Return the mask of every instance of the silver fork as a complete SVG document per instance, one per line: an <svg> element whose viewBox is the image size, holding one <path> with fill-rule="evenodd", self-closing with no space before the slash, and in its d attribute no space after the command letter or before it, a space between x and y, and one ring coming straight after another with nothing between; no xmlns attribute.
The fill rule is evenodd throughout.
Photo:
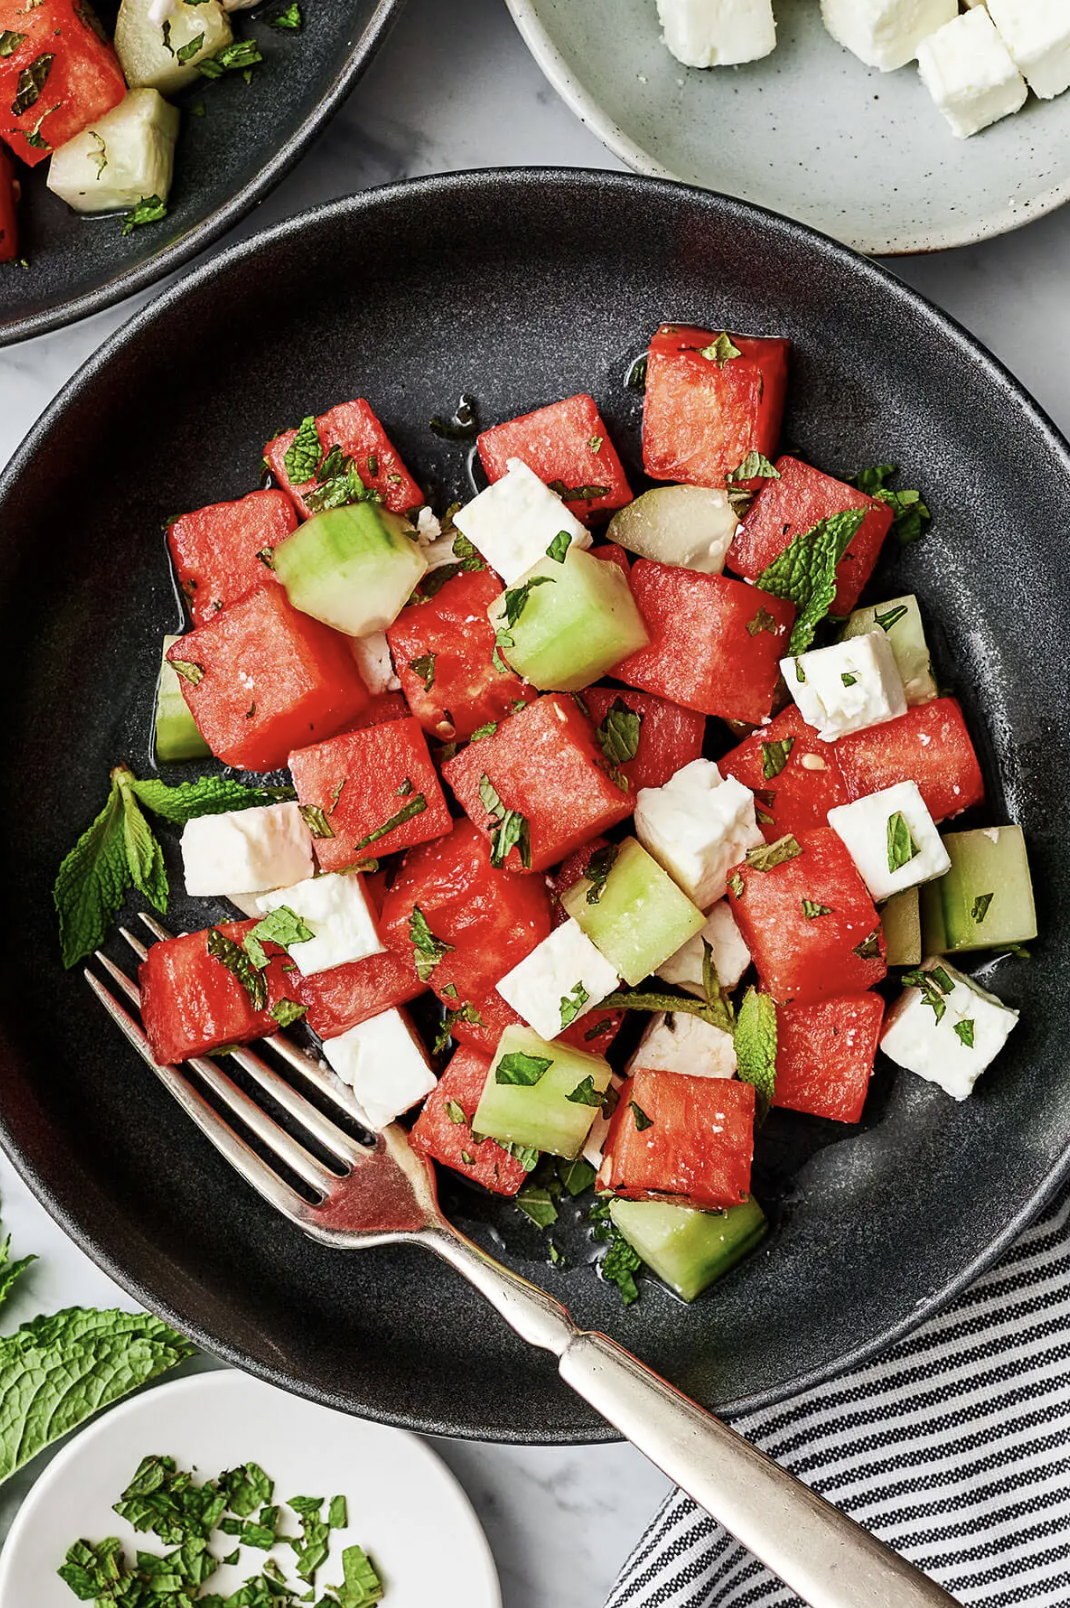
<svg viewBox="0 0 1070 1608"><path fill-rule="evenodd" d="M404 1130L394 1123L370 1145L360 1144L327 1117L275 1068L247 1046L230 1051L234 1060L337 1164L329 1168L275 1121L208 1056L184 1062L198 1082L173 1065L157 1066L139 1022L88 968L88 984L137 1051L214 1146L268 1202L309 1236L343 1251L406 1242L425 1246L467 1278L525 1341L555 1354L562 1378L813 1608L956 1608L954 1598L604 1334L580 1330L560 1302L496 1261L446 1221L438 1205L433 1168L411 1150ZM298 1078L352 1120L354 1104L318 1063L278 1033L264 1042ZM205 1098L198 1081L317 1197L311 1204L267 1163ZM102 952L95 957L121 992L136 1006L141 1002L137 985ZM121 929L125 940L142 960L148 951L129 930ZM153 918L141 916L157 939L171 936Z"/></svg>

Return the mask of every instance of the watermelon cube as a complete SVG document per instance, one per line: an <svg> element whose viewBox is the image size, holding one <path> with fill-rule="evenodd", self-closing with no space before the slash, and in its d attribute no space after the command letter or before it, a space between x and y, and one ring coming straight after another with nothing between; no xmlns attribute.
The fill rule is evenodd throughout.
<svg viewBox="0 0 1070 1608"><path fill-rule="evenodd" d="M832 998L806 1004L795 1002L777 1008L778 1033L774 1106L850 1123L859 1122L871 1077L884 1013L883 1001L873 992L855 996Z"/></svg>
<svg viewBox="0 0 1070 1608"><path fill-rule="evenodd" d="M292 504L285 494L276 490L258 490L232 502L218 503L178 517L168 527L168 543L181 589L187 601L194 624L200 626L213 618L220 610L266 584L274 584L272 552L276 544L294 531L297 523Z"/></svg>
<svg viewBox="0 0 1070 1608"><path fill-rule="evenodd" d="M606 757L617 752L619 743L630 748L636 725L627 716L634 715L638 721L638 740L633 759L615 761L621 774L628 780L633 796L639 789L661 787L679 769L701 756L706 722L702 714L648 693L623 689L592 687L581 695Z"/></svg>
<svg viewBox="0 0 1070 1608"><path fill-rule="evenodd" d="M481 462L491 484L506 475L509 458L519 458L563 499L571 512L585 524L631 501L632 495L625 472L592 397L579 394L482 432L477 443Z"/></svg>
<svg viewBox="0 0 1070 1608"><path fill-rule="evenodd" d="M289 964L286 951L269 942L263 946L270 962L263 974L266 990L266 1005L256 1009L248 991L224 962L209 952L213 932L239 947L257 923L251 920L229 923L153 944L139 970L142 1021L157 1065L167 1065L216 1050L228 1044L249 1042L277 1031L279 1025L270 1011L282 1000L297 1001L296 972L283 969Z"/></svg>
<svg viewBox="0 0 1070 1608"><path fill-rule="evenodd" d="M724 487L753 451L771 458L779 436L786 387L789 341L781 339L752 338L684 326L662 325L653 338L648 352L643 422L643 454L645 471L652 479L717 487ZM745 487L756 483L751 478L734 482Z"/></svg>
<svg viewBox="0 0 1070 1608"><path fill-rule="evenodd" d="M307 977L294 973L294 982L306 1011L305 1021L323 1039L340 1036L353 1027L394 1007L408 1002L426 991L424 986L415 975L411 965L390 950Z"/></svg>
<svg viewBox="0 0 1070 1608"><path fill-rule="evenodd" d="M321 871L339 871L364 858L376 858L450 833L452 820L419 723L410 717L354 730L290 753L288 761L301 804L321 810L330 835L319 833L314 844Z"/></svg>
<svg viewBox="0 0 1070 1608"><path fill-rule="evenodd" d="M453 1055L435 1090L429 1095L410 1134L410 1142L414 1151L453 1169L497 1194L511 1196L517 1193L528 1175L523 1163L492 1139L474 1137L471 1123L491 1066L490 1056L463 1045Z"/></svg>
<svg viewBox="0 0 1070 1608"><path fill-rule="evenodd" d="M359 399L333 407L315 420L324 456L336 445L353 463L365 487L378 492L387 511L404 514L419 508L425 501L422 490L404 464L367 400ZM268 442L264 450L264 459L279 485L291 498L301 518L308 518L311 511L306 498L316 483L315 476L294 484L286 467L286 457L297 435L297 430L288 430Z"/></svg>
<svg viewBox="0 0 1070 1608"><path fill-rule="evenodd" d="M779 479L766 479L734 537L727 556L727 567L736 574L755 580L797 536L835 514L852 509L865 509L865 516L837 568L837 592L830 613L844 617L855 607L859 594L872 573L894 514L888 503L873 498L789 455L775 460Z"/></svg>
<svg viewBox="0 0 1070 1608"><path fill-rule="evenodd" d="M841 738L835 743L835 753L851 801L908 780L914 780L934 821L940 822L984 801L984 784L979 762L958 701L948 696L910 708L899 718Z"/></svg>
<svg viewBox="0 0 1070 1608"><path fill-rule="evenodd" d="M227 763L256 771L268 771L284 765L292 749L331 735L359 719L369 699L346 639L291 606L280 586L255 591L176 641L166 655L182 679L182 691L198 728L213 753Z"/></svg>
<svg viewBox="0 0 1070 1608"><path fill-rule="evenodd" d="M695 1077L685 1073L639 1070L623 1085L606 1139L596 1188L629 1200L665 1199L707 1210L737 1206L749 1196L756 1092L751 1084L728 1079Z"/></svg>
<svg viewBox="0 0 1070 1608"><path fill-rule="evenodd" d="M641 559L632 564L631 589L650 635L650 644L614 667L614 678L693 710L755 725L768 718L795 614L793 605L723 575L700 573Z"/></svg>
<svg viewBox="0 0 1070 1608"><path fill-rule="evenodd" d="M771 723L755 732L717 762L722 775L734 777L756 794L756 820L769 844L789 833L796 834L827 825L828 810L851 800L838 761L839 745L824 744L804 721L796 705L788 705Z"/></svg>
<svg viewBox="0 0 1070 1608"><path fill-rule="evenodd" d="M7 47L0 62L0 101L7 107L10 124L0 128L0 136L23 162L32 167L119 104L128 89L116 53L98 31L99 25L87 6L76 0L32 0L32 4L0 0L0 31Z"/></svg>

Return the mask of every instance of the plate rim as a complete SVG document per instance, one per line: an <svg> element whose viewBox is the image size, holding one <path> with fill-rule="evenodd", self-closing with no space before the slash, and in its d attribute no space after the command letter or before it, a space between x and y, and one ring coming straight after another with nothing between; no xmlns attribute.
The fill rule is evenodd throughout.
<svg viewBox="0 0 1070 1608"><path fill-rule="evenodd" d="M686 179L658 161L649 151L626 133L602 107L596 97L572 71L538 12L538 0L505 0L512 18L527 48L551 86L582 123L591 129L605 147L638 175L674 181L713 194L725 194ZM864 234L836 241L864 257L892 257L932 254L980 243L1012 233L1070 203L1070 170L1065 179L1022 210L1022 216L1013 220L992 219L978 228L931 230L879 239ZM746 203L765 211L758 202ZM816 233L810 224L799 225Z"/></svg>
<svg viewBox="0 0 1070 1608"><path fill-rule="evenodd" d="M406 0L377 0L376 8L332 80L303 121L250 182L180 236L139 265L120 272L94 288L35 313L0 324L0 349L71 326L151 287L208 248L263 200L299 161L309 145L341 105L386 40L401 13Z"/></svg>
<svg viewBox="0 0 1070 1608"><path fill-rule="evenodd" d="M338 198L293 215L205 260L136 311L91 354L32 425L0 476L0 520L24 468L64 411L125 348L186 295L229 273L231 267L291 236L341 217L442 194L464 197L476 192L571 183L641 196L653 189L687 197L703 208L760 220L787 240L840 261L846 271L874 284L922 317L935 337L951 342L964 358L984 370L1006 404L1028 418L1070 481L1070 441L1003 362L958 321L886 267L809 226L749 202L698 187L627 172L560 167L468 169L400 181ZM826 1365L720 1407L721 1416L732 1420L794 1398L882 1355L947 1306L1000 1258L1040 1212L1070 1171L1070 1139L1029 1199L968 1265L891 1327ZM0 1105L0 1145L34 1195L77 1245L138 1303L190 1337L199 1348L243 1371L302 1398L330 1405L314 1382L291 1378L279 1370L245 1357L231 1343L209 1335L201 1322L192 1323L125 1270L89 1231L80 1227L29 1158L20 1151ZM563 1428L535 1437L524 1431L442 1422L433 1404L421 1411L394 1412L364 1404L358 1416L420 1433L511 1444L581 1445L621 1439L609 1423L581 1432Z"/></svg>

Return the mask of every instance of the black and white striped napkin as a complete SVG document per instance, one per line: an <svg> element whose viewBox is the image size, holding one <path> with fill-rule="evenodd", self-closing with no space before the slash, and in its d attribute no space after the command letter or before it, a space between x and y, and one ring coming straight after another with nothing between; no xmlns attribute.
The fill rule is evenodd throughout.
<svg viewBox="0 0 1070 1608"><path fill-rule="evenodd" d="M1064 1188L1044 1216L1019 1239L1009 1253L949 1308L877 1361L770 1409L740 1418L735 1428L904 1555L970 1608L1063 1608L1070 1606L1070 1188ZM797 1608L801 1601L679 1490L665 1502L622 1570L605 1608Z"/></svg>

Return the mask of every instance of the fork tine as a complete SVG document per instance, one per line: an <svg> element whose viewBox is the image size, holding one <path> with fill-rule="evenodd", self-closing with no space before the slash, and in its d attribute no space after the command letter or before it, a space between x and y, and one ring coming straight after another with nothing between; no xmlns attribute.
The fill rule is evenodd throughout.
<svg viewBox="0 0 1070 1608"><path fill-rule="evenodd" d="M126 927L120 926L118 930L120 934L142 962L147 958L148 950L135 935L130 932Z"/></svg>
<svg viewBox="0 0 1070 1608"><path fill-rule="evenodd" d="M254 1101L239 1088L215 1062L205 1055L188 1059L187 1063L261 1141L324 1199L339 1181L339 1177L323 1165L295 1140Z"/></svg>
<svg viewBox="0 0 1070 1608"><path fill-rule="evenodd" d="M127 997L136 1005L140 1005L140 990L136 983L131 979L102 951L97 949L94 957Z"/></svg>
<svg viewBox="0 0 1070 1608"><path fill-rule="evenodd" d="M197 1090L185 1080L175 1066L161 1067L155 1062L142 1029L92 972L86 969L84 975L89 985L108 1013L159 1080L211 1143L247 1182L284 1215L292 1220L304 1224L308 1214L307 1203L267 1165L251 1148L218 1114Z"/></svg>
<svg viewBox="0 0 1070 1608"><path fill-rule="evenodd" d="M272 1035L266 1042L285 1062L298 1072L320 1093L327 1098L351 1119L365 1125L367 1119L360 1109L351 1091L331 1078L317 1059L299 1048L281 1032Z"/></svg>
<svg viewBox="0 0 1070 1608"><path fill-rule="evenodd" d="M350 1168L367 1159L370 1151L341 1130L288 1083L258 1055L248 1047L237 1047L231 1051L232 1058L249 1073L261 1088L275 1100L334 1156Z"/></svg>
<svg viewBox="0 0 1070 1608"><path fill-rule="evenodd" d="M149 930L158 939L165 942L175 936L165 928L152 916L146 912L142 911L138 913L140 919Z"/></svg>

